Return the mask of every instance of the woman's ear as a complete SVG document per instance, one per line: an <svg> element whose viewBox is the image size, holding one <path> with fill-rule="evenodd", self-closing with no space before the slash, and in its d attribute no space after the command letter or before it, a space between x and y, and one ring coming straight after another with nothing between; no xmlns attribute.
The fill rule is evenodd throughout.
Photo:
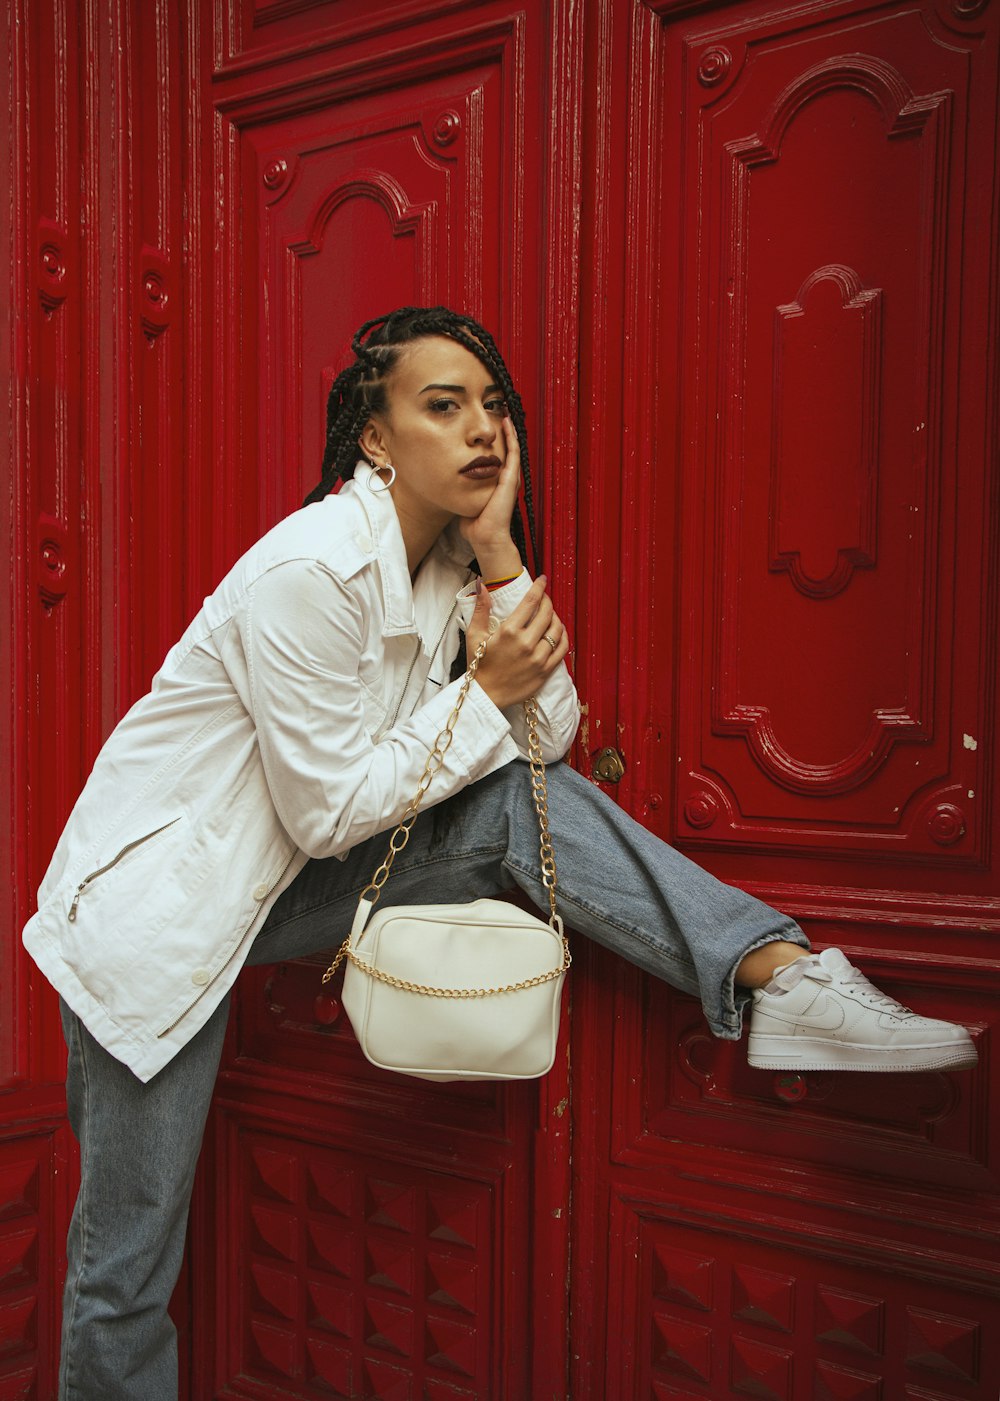
<svg viewBox="0 0 1000 1401"><path fill-rule="evenodd" d="M359 437L359 446L362 452L370 459L377 458L381 460L388 455L378 427L370 418L364 426Z"/></svg>

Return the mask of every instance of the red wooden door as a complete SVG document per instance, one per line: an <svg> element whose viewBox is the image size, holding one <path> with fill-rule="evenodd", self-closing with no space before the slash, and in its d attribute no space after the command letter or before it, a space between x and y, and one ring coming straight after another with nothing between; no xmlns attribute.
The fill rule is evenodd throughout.
<svg viewBox="0 0 1000 1401"><path fill-rule="evenodd" d="M325 391L348 333L364 318L407 300L452 300L495 326L527 402L556 604L574 626L577 683L588 708L575 762L613 746L627 764L616 798L697 860L796 916L819 943L840 943L902 999L986 1029L997 985L996 615L997 611L997 12L983 3L818 6L785 14L756 5L379 0L10 1L0 21L13 98L0 157L0 229L13 271L1 321L11 490L4 493L10 627L0 644L12 696L0 1066L0 1397L53 1396L61 1249L73 1181L54 1002L18 949L17 935L60 824L99 744L227 564L316 480ZM359 1054L334 998L319 995L319 961L250 972L241 984L197 1193L188 1266L176 1306L190 1396L418 1398L840 1398L993 1401L999 1389L996 1165L988 1036L974 1076L780 1077L747 1069L743 1050L708 1039L695 1004L578 940L563 1058L541 1086L436 1087L375 1074Z"/></svg>
<svg viewBox="0 0 1000 1401"><path fill-rule="evenodd" d="M375 1072L361 1055L335 995L321 994L317 959L250 972L242 979L208 1143L191 1249L191 1395L519 1398L563 1389L566 1308L566 1192L565 1065L541 1086L432 1086ZM548 155L550 17L545 6L503 3L475 5L233 5L225 17L203 10L202 123L214 136L212 190L217 244L227 252L214 268L215 305L226 309L216 366L222 456L256 505L258 529L298 505L319 474L327 390L354 329L365 319L401 304L445 302L467 309L497 331L533 422L539 423L558 349L537 334L546 304L561 305L542 230ZM535 471L548 480L541 441Z"/></svg>
<svg viewBox="0 0 1000 1401"><path fill-rule="evenodd" d="M583 302L602 311L582 324L583 403L615 406L581 423L579 555L603 566L578 572L578 677L590 704L590 747L620 743L628 767L618 795L636 816L711 870L797 917L818 944L839 944L901 1001L978 1027L982 1063L975 1075L784 1075L748 1069L744 1048L711 1040L696 1004L592 948L575 968L573 1063L572 1397L993 1399L999 1390L996 1119L987 1110L997 1054L984 1030L996 1019L998 914L997 733L997 11L982 5L822 5L782 12L752 3L690 7L601 0L590 11L585 167L594 170L583 217Z"/></svg>
<svg viewBox="0 0 1000 1401"><path fill-rule="evenodd" d="M20 933L62 824L108 731L138 695L234 549L234 534L213 537L215 487L202 468L209 457L206 404L184 393L184 374L199 382L201 320L186 315L199 282L202 248L184 202L181 118L188 66L181 20L173 5L78 4L76 0L12 0L0 8L0 62L11 100L2 104L0 233L4 278L0 301L0 375L4 388L3 476L4 618L0 647L8 711L2 749L8 819L2 825L4 871L0 939L0 1396L45 1401L55 1396L63 1247L76 1184L75 1147L64 1114L64 1053L56 1000L20 947Z"/></svg>

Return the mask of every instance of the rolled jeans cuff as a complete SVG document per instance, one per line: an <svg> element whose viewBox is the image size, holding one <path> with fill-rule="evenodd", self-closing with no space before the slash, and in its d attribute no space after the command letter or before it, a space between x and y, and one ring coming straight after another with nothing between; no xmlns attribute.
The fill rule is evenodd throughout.
<svg viewBox="0 0 1000 1401"><path fill-rule="evenodd" d="M797 944L807 952L811 951L810 941L800 926L791 921L786 927L758 939L747 946L735 961L723 981L720 996L721 1018L715 1018L704 1008L709 1027L714 1035L725 1040L739 1040L742 1034L744 1013L752 1004L752 989L736 985L735 980L736 971L743 959L750 953L772 942L782 941Z"/></svg>

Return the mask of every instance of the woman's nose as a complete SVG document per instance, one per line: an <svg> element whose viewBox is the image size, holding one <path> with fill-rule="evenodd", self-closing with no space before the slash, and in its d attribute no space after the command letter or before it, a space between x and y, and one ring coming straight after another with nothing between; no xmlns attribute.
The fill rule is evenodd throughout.
<svg viewBox="0 0 1000 1401"><path fill-rule="evenodd" d="M496 423L489 413L482 406L474 411L474 415L470 430L471 441L478 443L492 444L496 437Z"/></svg>

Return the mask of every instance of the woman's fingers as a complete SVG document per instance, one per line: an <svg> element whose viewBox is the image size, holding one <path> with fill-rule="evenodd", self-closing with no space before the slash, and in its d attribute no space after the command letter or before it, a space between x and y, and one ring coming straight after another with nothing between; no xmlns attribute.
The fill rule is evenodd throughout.
<svg viewBox="0 0 1000 1401"><path fill-rule="evenodd" d="M501 419L505 453L503 463L494 488L477 517L464 518L460 523L460 531L479 553L484 546L495 547L499 545L514 550L510 534L511 520L515 511L521 483L521 455L516 433L508 417Z"/></svg>
<svg viewBox="0 0 1000 1401"><path fill-rule="evenodd" d="M529 625L541 603L546 597L547 580L545 575L539 575L530 586L524 597L511 612L504 625L509 631L521 629Z"/></svg>
<svg viewBox="0 0 1000 1401"><path fill-rule="evenodd" d="M544 669L547 674L556 669L564 660L570 650L569 637L563 626L555 646L551 650L551 656L544 662ZM551 645L543 639L546 646ZM548 636L553 636L551 629Z"/></svg>
<svg viewBox="0 0 1000 1401"><path fill-rule="evenodd" d="M558 617L553 613L549 623L539 640L539 644L544 652L544 664L546 672L554 668L549 664L553 658L561 660L568 650L568 637L565 628Z"/></svg>
<svg viewBox="0 0 1000 1401"><path fill-rule="evenodd" d="M504 625L506 629L519 635L519 639L528 651L532 650L548 635L558 642L560 635L564 630L561 621L555 613L553 602L545 590L547 581L544 575L536 579L522 601L512 612Z"/></svg>
<svg viewBox="0 0 1000 1401"><path fill-rule="evenodd" d="M512 464L520 474L521 462L520 446L513 423L509 415L505 415L502 421L502 428L506 450L506 465Z"/></svg>
<svg viewBox="0 0 1000 1401"><path fill-rule="evenodd" d="M498 507L502 502L503 510L509 515L513 513L521 483L521 462L520 449L512 422L508 416L501 421L505 447L505 459L499 475L494 495L497 500Z"/></svg>
<svg viewBox="0 0 1000 1401"><path fill-rule="evenodd" d="M525 596L493 635L479 668L478 678L481 686L501 708L522 701L535 693L557 667L562 664L569 651L569 639L565 628L545 590L547 582L545 576L540 576L530 587Z"/></svg>
<svg viewBox="0 0 1000 1401"><path fill-rule="evenodd" d="M521 479L521 461L519 444L510 419L505 417L502 421L502 430L505 451L503 463L493 492L480 516L485 516L490 513L499 515L506 526L515 507Z"/></svg>
<svg viewBox="0 0 1000 1401"><path fill-rule="evenodd" d="M524 640L531 647L535 646L549 630L555 615L551 599L546 593L539 602L536 610L533 615L524 626Z"/></svg>

